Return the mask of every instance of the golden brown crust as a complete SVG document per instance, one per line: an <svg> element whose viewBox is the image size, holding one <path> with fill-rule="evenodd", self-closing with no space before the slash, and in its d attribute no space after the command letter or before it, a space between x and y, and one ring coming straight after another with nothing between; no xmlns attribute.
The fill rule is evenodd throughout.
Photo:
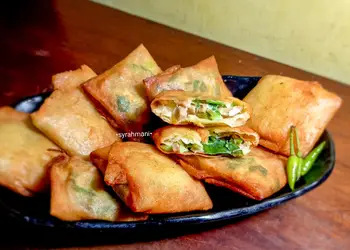
<svg viewBox="0 0 350 250"><path fill-rule="evenodd" d="M45 101L38 111L31 114L34 125L53 141L63 149L71 156L79 156L86 159L93 150L112 144L113 142L121 140L117 133L103 117L96 110L93 104L88 99L80 88L74 88L64 89L64 84L62 81L60 85L64 90L55 90ZM73 75L71 80L77 80L75 71L70 72L65 72L65 79L69 79L69 73ZM70 81L66 87L72 87Z"/></svg>
<svg viewBox="0 0 350 250"><path fill-rule="evenodd" d="M103 116L114 129L122 131L121 130L121 129L118 125L116 121L115 121L113 117L104 106L95 99L94 98L89 92L85 91L84 87L83 89L84 93L94 106L97 111Z"/></svg>
<svg viewBox="0 0 350 250"><path fill-rule="evenodd" d="M22 121L27 120L29 116L27 113L21 112L20 112L9 106L4 106L0 107L0 121Z"/></svg>
<svg viewBox="0 0 350 250"><path fill-rule="evenodd" d="M109 183L125 203L135 212L142 212L150 214L156 214L182 212L198 210L207 210L212 208L212 203L202 183L194 179L190 176L177 164L169 158L158 151L154 146L146 144L134 142L114 143L109 154L109 163L107 167L105 178L114 180L114 183ZM121 172L126 176L127 183L125 183L118 178ZM108 171L110 176L106 175Z"/></svg>
<svg viewBox="0 0 350 250"><path fill-rule="evenodd" d="M253 148L250 153L242 158L219 157L213 158L209 158L198 156L191 156L177 155L177 160L186 171L195 178L200 179L212 184L225 187L251 198L258 200L265 199L281 189L287 183L287 179L285 169L286 159L273 154L259 147Z"/></svg>
<svg viewBox="0 0 350 250"><path fill-rule="evenodd" d="M246 123L261 136L260 144L274 151L289 156L289 131L291 126L295 125L299 132L301 151L305 156L314 146L329 122L340 107L342 102L341 98L335 94L327 91L317 82L313 82L303 81L282 76L267 75L260 80L257 85L243 100L251 105L252 111L251 119Z"/></svg>
<svg viewBox="0 0 350 250"><path fill-rule="evenodd" d="M52 142L43 135L32 125L29 114L17 111L10 107L0 107L0 141L5 142L0 145L0 185L8 188L24 196L32 196L38 193L47 191L49 185L48 168L46 165L52 158L58 154L59 148Z"/></svg>
<svg viewBox="0 0 350 250"><path fill-rule="evenodd" d="M206 178L205 181L207 183L212 184L216 186L223 187L232 190L234 192L238 193L251 199L255 199L255 197L250 194L242 189L243 188L238 187L233 184L229 183L227 183L224 181L217 180L213 178Z"/></svg>
<svg viewBox="0 0 350 250"><path fill-rule="evenodd" d="M110 114L106 117L110 122L112 117L114 121L113 125L125 132L142 132L145 124L147 124L150 118L150 110L145 87L143 83L144 79L160 72L161 70L151 56L145 47L142 44L120 62L107 71L92 79L82 85L83 89L93 98L95 104L99 103L98 109L102 115ZM132 140L142 140L142 138L133 137Z"/></svg>
<svg viewBox="0 0 350 250"><path fill-rule="evenodd" d="M94 151L90 154L90 159L93 164L101 171L104 176L104 180L106 184L112 186L116 183L121 184L127 184L127 180L126 177L125 172L120 169L119 166L114 166L113 164L109 164L108 163L109 153L113 145L108 146ZM108 165L109 165L108 170L107 167Z"/></svg>
<svg viewBox="0 0 350 250"><path fill-rule="evenodd" d="M259 144L264 147L274 152L278 153L279 151L279 147L278 143L275 143L265 139L262 138L259 140Z"/></svg>
<svg viewBox="0 0 350 250"><path fill-rule="evenodd" d="M201 157L202 158L206 158L201 156L196 157L198 158L192 157L190 161L186 161L188 160L186 159L183 160L179 155L174 157L173 157L185 170L188 174L197 179L201 180L205 180L212 177L211 176L210 173L206 172L205 169L202 169L196 166L200 166Z"/></svg>
<svg viewBox="0 0 350 250"><path fill-rule="evenodd" d="M133 213L118 200L116 200L109 194L105 191L102 179L97 170L91 163L78 157L71 157L63 154L53 159L50 163L51 171L51 197L50 214L62 220L68 221L89 220L125 221L135 221L148 219L146 215Z"/></svg>
<svg viewBox="0 0 350 250"><path fill-rule="evenodd" d="M50 214L55 217L59 218L63 220L72 220L80 218L79 214L82 212L76 210L74 205L71 201L68 193L67 194L66 184L63 180L67 180L69 172L64 171L62 173L60 169L64 167L69 161L69 157L64 154L62 154L52 159L49 163L51 186L50 210ZM64 197L64 199L61 198Z"/></svg>
<svg viewBox="0 0 350 250"><path fill-rule="evenodd" d="M145 79L145 83L149 100L153 100L157 95L164 91L175 90L182 90L195 93L199 93L205 95L226 97L231 96L232 98L232 93L228 89L223 81L217 65L215 57L212 56L199 62L195 65L180 69L178 65L169 68L165 74L159 74L151 78Z"/></svg>
<svg viewBox="0 0 350 250"><path fill-rule="evenodd" d="M150 102L154 99L153 94L152 92L154 87L161 83L161 82L166 81L170 78L172 74L178 71L181 67L180 65L174 65L162 72L154 76L149 77L143 80L146 90L148 98Z"/></svg>
<svg viewBox="0 0 350 250"><path fill-rule="evenodd" d="M222 187L227 188L233 191L249 198L259 200L264 198L258 197L260 198L258 198L254 196L249 193L250 188L250 192L254 192L254 189L248 186L244 189L238 185L238 186L234 184L236 183L226 181L225 179L218 176L213 177L209 172L207 172L203 169L199 169L193 166L198 166L202 163L200 158L194 159L191 160L191 164L190 164L184 160L183 160L179 157L177 160L182 167L192 176L198 179L203 180L207 183Z"/></svg>
<svg viewBox="0 0 350 250"><path fill-rule="evenodd" d="M91 151L90 158L91 162L100 170L103 175L104 175L108 164L108 156L112 145L111 145L101 148L98 149L92 152Z"/></svg>
<svg viewBox="0 0 350 250"><path fill-rule="evenodd" d="M76 88L80 86L80 84L98 75L89 67L86 65L82 65L79 69L62 72L57 74L52 77L52 82L55 90L59 89L62 90L67 90Z"/></svg>
<svg viewBox="0 0 350 250"><path fill-rule="evenodd" d="M215 132L220 138L220 135L230 136L237 135L244 140L252 143L251 147L256 147L259 142L259 138L258 134L251 129L247 127L243 126L234 128L221 126L219 127L202 128L194 126L176 126L171 125L163 127L156 130L152 133L152 138L155 144L160 151L166 154L174 154L175 152L172 151L170 152L163 150L161 146L165 139L170 138L176 136L188 138L188 137L195 138L200 137L202 143L207 142L208 138L211 134ZM192 152L187 152L181 153L177 152L175 154L190 155L201 155L205 157L216 157L214 156L209 156L204 153L196 152Z"/></svg>

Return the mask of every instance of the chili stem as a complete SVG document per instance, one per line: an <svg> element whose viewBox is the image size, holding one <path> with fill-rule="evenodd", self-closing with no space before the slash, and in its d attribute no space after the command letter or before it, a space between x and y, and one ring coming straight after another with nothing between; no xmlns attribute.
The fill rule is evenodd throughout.
<svg viewBox="0 0 350 250"><path fill-rule="evenodd" d="M290 155L294 156L295 155L294 142L293 134L294 130L294 128L296 127L292 126L290 132Z"/></svg>
<svg viewBox="0 0 350 250"><path fill-rule="evenodd" d="M296 140L297 148L297 155L300 159L302 157L300 149L300 142L297 128L295 127L294 126Z"/></svg>

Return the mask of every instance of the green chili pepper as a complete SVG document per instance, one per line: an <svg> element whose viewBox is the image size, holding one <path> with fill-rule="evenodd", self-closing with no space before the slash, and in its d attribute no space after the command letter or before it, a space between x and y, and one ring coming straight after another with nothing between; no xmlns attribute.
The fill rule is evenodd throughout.
<svg viewBox="0 0 350 250"><path fill-rule="evenodd" d="M297 157L299 158L299 162L297 174L297 182L299 180L302 175L301 172L302 174L302 170L304 159L302 158Z"/></svg>
<svg viewBox="0 0 350 250"><path fill-rule="evenodd" d="M305 158L303 162L301 173L302 176L304 176L312 167L317 158L325 147L326 143L324 140L322 143L321 143L308 154Z"/></svg>
<svg viewBox="0 0 350 250"><path fill-rule="evenodd" d="M295 134L297 148L297 152L296 154L299 159L297 172L297 180L295 181L298 181L300 179L302 170L303 162L302 153L301 155L300 148L300 143L298 133L298 131L296 127L292 127L292 130L294 130Z"/></svg>
<svg viewBox="0 0 350 250"><path fill-rule="evenodd" d="M298 172L300 164L300 158L295 154L293 134L294 130L294 126L293 125L290 131L290 157L288 158L287 169L288 181L289 187L293 190L298 177Z"/></svg>
<svg viewBox="0 0 350 250"><path fill-rule="evenodd" d="M295 126L292 126L290 132L290 156L288 159L287 171L288 177L288 183L291 189L294 190L295 183L300 179L300 177L305 175L312 167L317 158L325 147L326 143L325 141L321 143L313 150L303 159L300 150L300 144L297 130ZM294 142L294 133L296 138L297 154L296 152Z"/></svg>

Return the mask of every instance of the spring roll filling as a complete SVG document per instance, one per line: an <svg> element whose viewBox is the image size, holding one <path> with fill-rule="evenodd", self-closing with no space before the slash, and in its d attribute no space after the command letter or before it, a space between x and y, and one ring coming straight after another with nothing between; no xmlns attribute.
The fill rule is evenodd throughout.
<svg viewBox="0 0 350 250"><path fill-rule="evenodd" d="M209 155L230 155L238 157L248 154L250 152L251 142L246 141L237 135L225 136L220 136L216 134L213 134L208 137L207 141L203 142L200 137L196 138L191 138L181 137L181 135L174 135L173 137L165 139L161 144L162 149L167 152L184 153L188 152L197 153L203 153Z"/></svg>
<svg viewBox="0 0 350 250"><path fill-rule="evenodd" d="M191 100L179 101L176 103L172 101L165 103L158 108L159 114L166 117L171 121L176 121L180 122L186 120L204 120L208 121L227 120L228 125L232 124L236 121L240 119L244 119L248 114L245 113L243 107L236 105L233 101L232 103L224 102L216 100L202 100L197 99Z"/></svg>

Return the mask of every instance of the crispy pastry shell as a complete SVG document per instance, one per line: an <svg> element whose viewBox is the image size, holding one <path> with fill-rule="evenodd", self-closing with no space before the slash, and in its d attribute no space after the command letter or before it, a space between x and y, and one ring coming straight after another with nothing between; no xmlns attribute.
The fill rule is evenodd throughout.
<svg viewBox="0 0 350 250"><path fill-rule="evenodd" d="M341 98L325 89L317 82L313 82L303 81L282 76L272 75L267 75L260 80L257 85L243 100L251 106L252 111L251 118L246 124L260 135L260 145L261 145L273 151L284 155L289 156L289 132L292 125L296 126L299 132L300 144L300 150L304 156L310 152L315 145L328 124L340 107L342 102Z"/></svg>

